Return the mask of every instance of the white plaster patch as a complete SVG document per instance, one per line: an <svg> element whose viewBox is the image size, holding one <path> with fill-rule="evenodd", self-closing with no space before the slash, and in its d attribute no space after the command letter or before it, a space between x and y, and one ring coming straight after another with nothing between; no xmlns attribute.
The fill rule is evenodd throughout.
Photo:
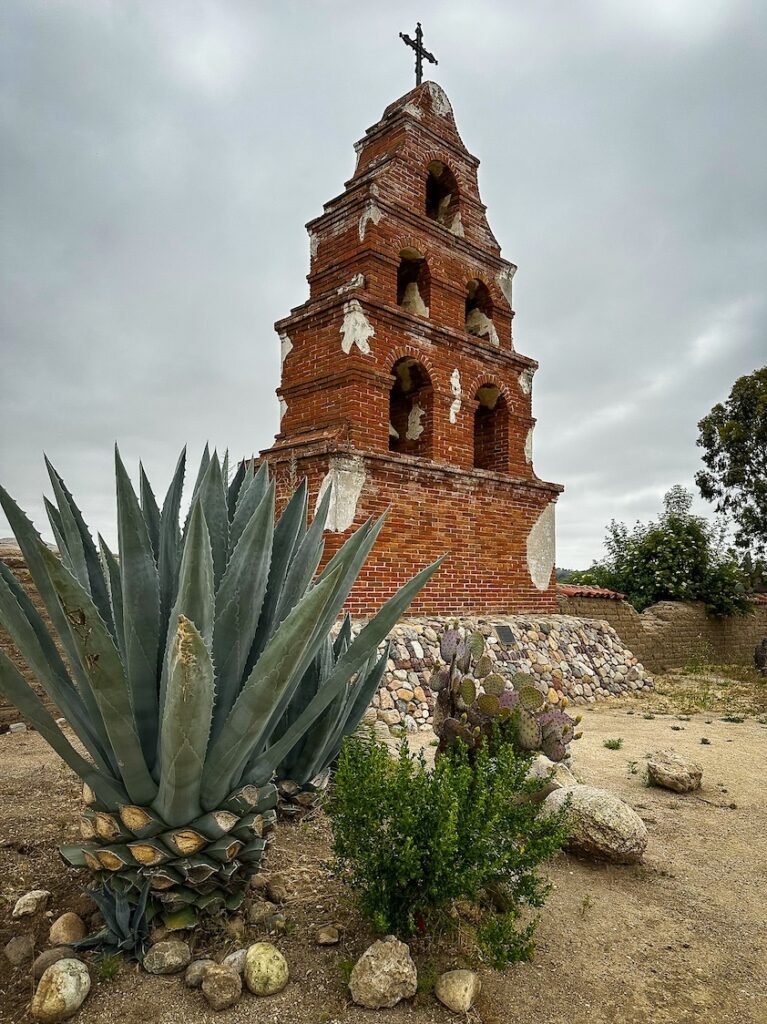
<svg viewBox="0 0 767 1024"><path fill-rule="evenodd" d="M499 272L495 278L510 306L512 306L512 281L517 269L516 266L510 264Z"/></svg>
<svg viewBox="0 0 767 1024"><path fill-rule="evenodd" d="M292 341L286 333L280 333L279 337L281 349L281 363L284 364L287 357L294 347Z"/></svg>
<svg viewBox="0 0 767 1024"><path fill-rule="evenodd" d="M365 283L365 279L363 273L356 273L347 284L339 286L337 289L337 294L341 294L359 288L364 287Z"/></svg>
<svg viewBox="0 0 767 1024"><path fill-rule="evenodd" d="M547 590L550 584L551 574L555 564L555 503L551 502L542 512L528 535L526 548L528 569L532 582L538 590Z"/></svg>
<svg viewBox="0 0 767 1024"><path fill-rule="evenodd" d="M406 438L409 440L417 440L423 433L425 428L422 421L427 411L416 402L414 402L409 412L408 421L406 432Z"/></svg>
<svg viewBox="0 0 767 1024"><path fill-rule="evenodd" d="M403 108L402 108L404 112L409 114L419 120L422 119L423 114L421 109L417 105L411 101L405 104Z"/></svg>
<svg viewBox="0 0 767 1024"><path fill-rule="evenodd" d="M454 397L449 410L449 420L451 424L455 424L461 408L461 383L459 370L456 367L452 372L450 380L451 391Z"/></svg>
<svg viewBox="0 0 767 1024"><path fill-rule="evenodd" d="M531 464L533 460L533 440L534 426L531 426L527 433L524 448L524 453L525 459L528 464Z"/></svg>
<svg viewBox="0 0 767 1024"><path fill-rule="evenodd" d="M519 384L522 391L525 395L529 395L532 389L532 385L535 369L531 368L527 368L519 373Z"/></svg>
<svg viewBox="0 0 767 1024"><path fill-rule="evenodd" d="M288 410L288 405L284 398L280 396L279 398L280 422L281 423Z"/></svg>
<svg viewBox="0 0 767 1024"><path fill-rule="evenodd" d="M353 525L358 501L367 475L361 458L331 458L328 471L319 489L315 511L328 488L332 486L332 491L326 529L332 532L342 532Z"/></svg>
<svg viewBox="0 0 767 1024"><path fill-rule="evenodd" d="M452 107L443 89L437 83L429 81L425 83L430 94L432 110L435 114L445 117L452 115Z"/></svg>
<svg viewBox="0 0 767 1024"><path fill-rule="evenodd" d="M407 284L404 293L401 304L401 308L420 316L429 317L429 308L422 299L417 283L413 281Z"/></svg>
<svg viewBox="0 0 767 1024"><path fill-rule="evenodd" d="M459 210L456 214L448 230L456 237L464 238L465 235L460 212Z"/></svg>
<svg viewBox="0 0 767 1024"><path fill-rule="evenodd" d="M309 233L310 255L312 259L315 259L318 253L320 241L319 236L315 233L310 231Z"/></svg>
<svg viewBox="0 0 767 1024"><path fill-rule="evenodd" d="M485 337L495 346L499 346L499 340L496 329L491 319L479 308L474 308L466 319L466 331L476 337Z"/></svg>
<svg viewBox="0 0 767 1024"><path fill-rule="evenodd" d="M367 355L371 354L369 339L375 335L374 329L357 299L345 303L343 309L344 317L340 332L343 336L341 346L344 353L348 355L355 344L363 354Z"/></svg>
<svg viewBox="0 0 767 1024"><path fill-rule="evenodd" d="M367 224L372 221L376 226L381 221L383 214L375 202L371 200L366 205L360 217L358 227L359 237L360 241L364 241Z"/></svg>

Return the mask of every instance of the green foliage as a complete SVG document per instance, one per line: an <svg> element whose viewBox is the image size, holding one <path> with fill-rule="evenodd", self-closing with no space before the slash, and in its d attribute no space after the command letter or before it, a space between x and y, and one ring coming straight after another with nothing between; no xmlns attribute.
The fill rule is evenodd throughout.
<svg viewBox="0 0 767 1024"><path fill-rule="evenodd" d="M110 982L116 979L119 973L121 964L121 958L117 955L108 953L97 958L94 964L94 970L96 977L99 982Z"/></svg>
<svg viewBox="0 0 767 1024"><path fill-rule="evenodd" d="M622 748L623 744L623 738L610 738L603 741L603 746L610 750L618 750Z"/></svg>
<svg viewBox="0 0 767 1024"><path fill-rule="evenodd" d="M736 524L735 540L738 547L762 555L767 554L767 366L736 380L725 403L718 403L699 423L698 446L702 448L705 468L697 473L696 482L704 499L715 502L716 511L732 517Z"/></svg>
<svg viewBox="0 0 767 1024"><path fill-rule="evenodd" d="M97 948L107 954L102 958L118 961L117 954L123 953L141 962L149 944L149 926L152 912L148 904L150 883L147 879L143 884L138 901L134 903L124 895L115 892L106 886L100 889L91 890L89 894L96 904L104 919L104 927L98 932L74 943L74 948L79 949Z"/></svg>
<svg viewBox="0 0 767 1024"><path fill-rule="evenodd" d="M462 744L437 760L433 771L403 743L395 761L383 746L365 746L351 740L344 743L328 808L333 828L333 845L338 867L355 894L359 909L376 931L406 936L445 924L456 901L487 901L487 891L501 886L504 894L503 920L486 922L477 935L493 962L509 962L531 946L534 922L520 923L520 915L527 909L542 906L549 888L537 869L559 849L566 837L564 815L544 817L535 798L543 783L527 777L532 758L517 755L509 744L499 744L492 757L487 743L481 744L472 763Z"/></svg>
<svg viewBox="0 0 767 1024"><path fill-rule="evenodd" d="M745 614L752 609L747 594L748 577L730 551L724 550L717 532L706 520L691 513L692 495L677 485L664 496L664 510L658 518L645 524L637 523L630 531L626 524L611 521L605 538L606 558L585 571L573 575L573 581L604 587L624 593L631 604L640 611L659 601L703 601L711 612L718 615Z"/></svg>

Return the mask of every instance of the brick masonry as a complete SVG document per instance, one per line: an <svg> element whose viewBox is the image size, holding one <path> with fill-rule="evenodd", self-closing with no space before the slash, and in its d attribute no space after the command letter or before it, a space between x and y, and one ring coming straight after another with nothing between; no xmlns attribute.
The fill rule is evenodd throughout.
<svg viewBox="0 0 767 1024"><path fill-rule="evenodd" d="M562 487L539 480L532 465L532 379L538 363L513 349L511 283L516 268L503 258L486 218L477 183L478 161L463 146L446 95L429 81L392 104L357 145L357 166L343 193L325 205L323 214L308 224L310 244L309 300L275 325L282 345L281 425L273 447L263 452L276 477L281 505L300 478L308 477L312 504L330 479L335 487L326 558L335 552L354 526L389 509L386 524L348 605L354 614L365 615L428 562L447 552L446 564L413 606L413 614L555 612L553 505Z"/></svg>
<svg viewBox="0 0 767 1024"><path fill-rule="evenodd" d="M682 668L702 660L718 664L753 664L755 646L767 635L767 605L758 605L752 614L745 616L716 617L708 614L702 603L660 602L639 613L626 601L587 596L567 597L559 595L559 610L564 614L607 621L624 643L650 671L661 672L673 668Z"/></svg>

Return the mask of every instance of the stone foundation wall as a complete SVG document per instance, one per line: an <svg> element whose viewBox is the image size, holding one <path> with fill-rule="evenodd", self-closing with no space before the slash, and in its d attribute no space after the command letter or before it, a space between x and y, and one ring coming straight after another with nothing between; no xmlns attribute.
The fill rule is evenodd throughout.
<svg viewBox="0 0 767 1024"><path fill-rule="evenodd" d="M604 620L612 627L626 646L631 649L650 671L661 672L673 668L682 668L700 661L708 661L720 664L753 664L754 647L767 635L767 605L758 605L752 614L745 616L716 617L708 614L703 603L661 602L650 607L640 614L627 601L590 597L566 597L560 593L558 600L560 612L580 618L584 616Z"/></svg>
<svg viewBox="0 0 767 1024"><path fill-rule="evenodd" d="M590 704L599 699L639 691L652 685L652 679L637 658L625 646L613 628L607 622L561 615L542 617L518 616L499 616L492 619L463 618L458 621L464 630L478 630L486 636L491 657L501 673L510 679L517 672L527 672L536 679L538 687L554 705L566 696L573 704ZM374 697L365 719L370 723L381 722L390 728L405 728L409 731L430 731L435 698L428 685L432 670L439 662L439 637L451 620L443 618L403 619L391 633L391 655L382 686ZM492 626L496 623L508 624L514 636L514 644L502 645Z"/></svg>

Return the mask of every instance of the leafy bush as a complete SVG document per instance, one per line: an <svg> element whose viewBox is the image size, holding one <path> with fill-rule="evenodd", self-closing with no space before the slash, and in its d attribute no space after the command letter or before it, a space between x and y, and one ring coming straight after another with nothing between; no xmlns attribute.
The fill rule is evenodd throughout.
<svg viewBox="0 0 767 1024"><path fill-rule="evenodd" d="M460 744L438 759L433 771L427 768L422 754L415 756L404 742L395 761L384 746L348 740L342 752L328 809L332 822L337 865L355 893L359 909L376 931L406 936L447 924L457 900L483 903L477 939L489 962L501 966L530 955L536 920L521 922L525 910L543 906L550 886L538 873L538 866L556 852L567 837L563 815L544 817L535 798L543 783L527 776L533 758L515 755L512 746L503 743L492 757L484 743L470 764L466 748Z"/></svg>
<svg viewBox="0 0 767 1024"><path fill-rule="evenodd" d="M585 571L571 574L571 581L606 587L624 593L631 604L640 611L659 601L703 601L711 612L718 615L745 614L752 609L747 594L748 577L733 555L724 549L715 529L706 520L691 513L692 494L677 485L664 496L664 510L657 519L646 524L638 523L630 530L625 523L610 522L605 539L606 558Z"/></svg>

